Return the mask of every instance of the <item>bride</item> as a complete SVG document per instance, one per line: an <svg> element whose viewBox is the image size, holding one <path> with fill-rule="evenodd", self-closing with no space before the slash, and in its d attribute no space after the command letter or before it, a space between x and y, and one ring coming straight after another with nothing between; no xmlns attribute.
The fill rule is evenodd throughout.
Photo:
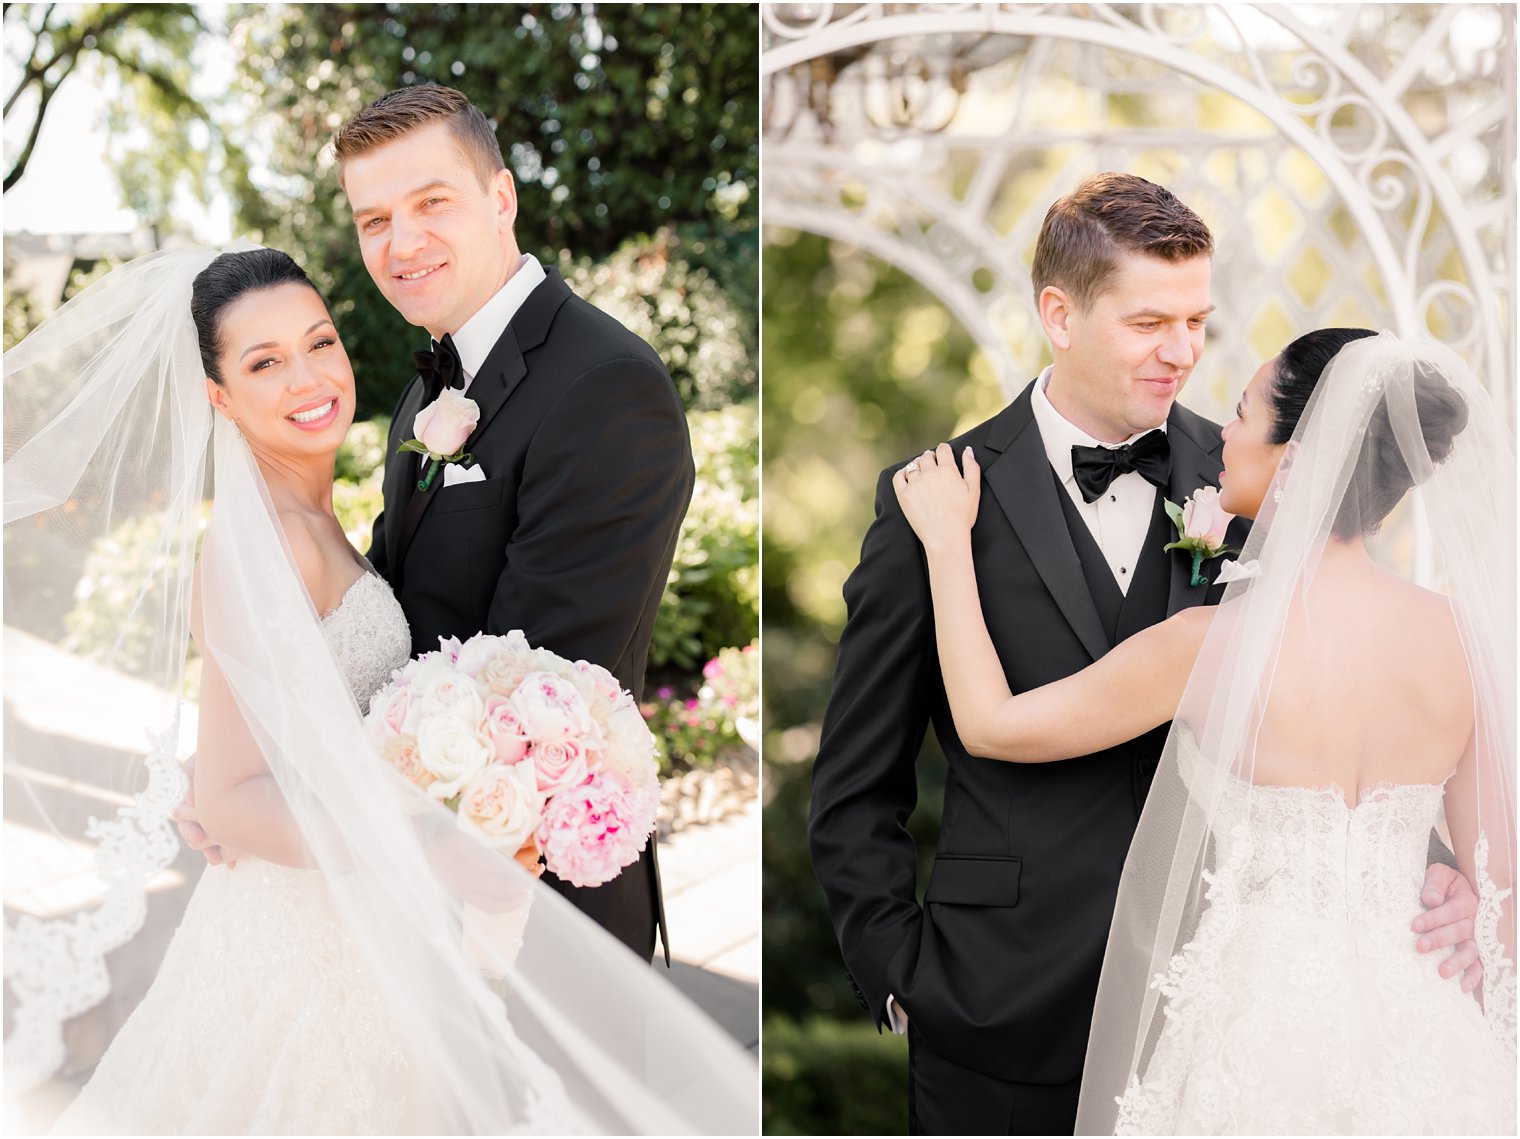
<svg viewBox="0 0 1520 1139"><path fill-rule="evenodd" d="M111 1037L93 1076L56 1125L64 1133L753 1133L754 1066L714 1023L536 878L537 850L501 853L479 842L375 755L362 720L371 698L409 657L411 638L397 601L347 541L333 509L334 460L354 415L354 377L330 313L307 277L285 253L253 248L232 252L169 250L130 263L82 293L6 356L6 652L46 678L36 697L7 696L7 860L14 831L44 863L91 853L104 896L96 909L42 905L5 928L7 1098L44 1084L91 1037ZM169 816L186 792L176 755L194 737L194 800L205 830L236 862L205 869L182 916L161 894L179 849ZM112 566L115 608L86 653L78 610L60 621L58 580L79 577L91 550L120 560L123 527L140 536L149 557ZM183 699L189 638L199 651L199 718ZM147 735L152 748L142 766L121 762ZM196 554L208 474L215 499ZM74 598L90 603L87 571ZM81 826L79 798L98 816Z"/></svg>
<svg viewBox="0 0 1520 1139"><path fill-rule="evenodd" d="M1437 345L1333 328L1301 337L1254 374L1224 435L1220 506L1257 521L1219 606L1191 608L1129 639L1080 674L1029 692L1011 694L982 618L968 540L979 497L979 466L968 447L962 476L947 444L895 478L896 493L928 556L941 667L957 731L973 754L1014 762L1085 755L1171 721L1171 733L1123 871L1084 1069L1077 1133L1512 1133L1515 1127L1514 836L1514 457L1497 413L1462 361ZM1411 941L1432 826L1439 826L1479 899L1474 935L1482 960L1482 988L1447 981ZM1372 540L1395 509L1424 530L1423 588L1394 568L1401 551L1374 551Z"/></svg>

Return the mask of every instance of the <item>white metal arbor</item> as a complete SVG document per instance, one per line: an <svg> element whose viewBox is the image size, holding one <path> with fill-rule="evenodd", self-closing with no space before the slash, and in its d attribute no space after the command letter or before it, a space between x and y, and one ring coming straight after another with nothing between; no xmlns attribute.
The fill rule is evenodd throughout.
<svg viewBox="0 0 1520 1139"><path fill-rule="evenodd" d="M964 324L1013 390L1037 371L1046 351L1033 311L1027 268L1045 206L1091 172L1126 168L1165 183L1210 221L1218 242L1210 346L1188 395L1200 410L1220 413L1260 359L1298 332L1326 324L1358 324L1436 336L1468 357L1512 422L1515 385L1515 18L1513 5L875 4L765 4L764 213L766 221L839 239L893 263L929 287Z"/></svg>

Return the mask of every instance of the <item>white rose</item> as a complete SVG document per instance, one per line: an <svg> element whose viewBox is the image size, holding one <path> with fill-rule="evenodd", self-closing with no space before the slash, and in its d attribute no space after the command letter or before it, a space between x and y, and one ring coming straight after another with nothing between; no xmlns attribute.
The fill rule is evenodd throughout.
<svg viewBox="0 0 1520 1139"><path fill-rule="evenodd" d="M448 457L459 453L477 425L480 413L478 405L455 388L445 388L435 400L419 412L414 421L415 436L430 453L437 457Z"/></svg>
<svg viewBox="0 0 1520 1139"><path fill-rule="evenodd" d="M536 771L531 761L511 765L491 764L471 775L463 784L458 811L460 829L475 835L492 846L515 853L536 829L540 820L544 797L538 790Z"/></svg>
<svg viewBox="0 0 1520 1139"><path fill-rule="evenodd" d="M495 755L495 745L485 735L445 714L423 717L416 744L423 764L438 780L426 788L432 797L441 801L454 796L468 777L487 765Z"/></svg>

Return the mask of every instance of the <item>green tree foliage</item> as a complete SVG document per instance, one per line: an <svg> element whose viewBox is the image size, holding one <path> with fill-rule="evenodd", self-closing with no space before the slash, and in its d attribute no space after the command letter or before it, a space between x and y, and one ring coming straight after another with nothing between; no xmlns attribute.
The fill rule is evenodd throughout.
<svg viewBox="0 0 1520 1139"><path fill-rule="evenodd" d="M156 146L123 148L113 153L127 203L151 217L164 216L181 178L202 179L207 173L208 147L194 145L195 138L209 129L211 120L207 108L191 95L191 49L204 29L191 4L5 4L4 27L7 43L22 45L21 69L16 84L7 91L4 109L9 127L13 114L26 120L26 137L5 176L4 190L8 191L23 178L55 95L74 74L114 75L122 83L123 95L113 106L110 121L113 131L124 132L128 123L146 128Z"/></svg>
<svg viewBox="0 0 1520 1139"><path fill-rule="evenodd" d="M415 4L243 6L233 11L231 41L240 65L236 93L251 124L281 123L259 175L244 166L235 187L241 231L297 255L330 300L360 381L360 416L390 411L410 374L408 350L419 337L378 295L364 268L327 147L337 127L366 104L393 87L436 81L460 88L492 119L521 195L516 235L522 248L553 264L563 253L601 261L630 239L674 227L694 269L705 269L741 311L743 327L753 329L758 153L757 11L750 5Z"/></svg>

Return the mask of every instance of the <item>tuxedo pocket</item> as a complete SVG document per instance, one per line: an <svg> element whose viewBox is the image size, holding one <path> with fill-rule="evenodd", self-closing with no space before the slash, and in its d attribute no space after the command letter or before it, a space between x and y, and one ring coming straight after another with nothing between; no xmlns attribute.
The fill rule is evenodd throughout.
<svg viewBox="0 0 1520 1139"><path fill-rule="evenodd" d="M1022 859L1012 856L938 855L935 861L925 895L925 902L967 906L1013 907L1018 903Z"/></svg>
<svg viewBox="0 0 1520 1139"><path fill-rule="evenodd" d="M495 478L482 481L464 482L442 487L435 492L436 498L431 508L433 512L448 512L486 508L499 506L503 500L508 480L504 478Z"/></svg>

